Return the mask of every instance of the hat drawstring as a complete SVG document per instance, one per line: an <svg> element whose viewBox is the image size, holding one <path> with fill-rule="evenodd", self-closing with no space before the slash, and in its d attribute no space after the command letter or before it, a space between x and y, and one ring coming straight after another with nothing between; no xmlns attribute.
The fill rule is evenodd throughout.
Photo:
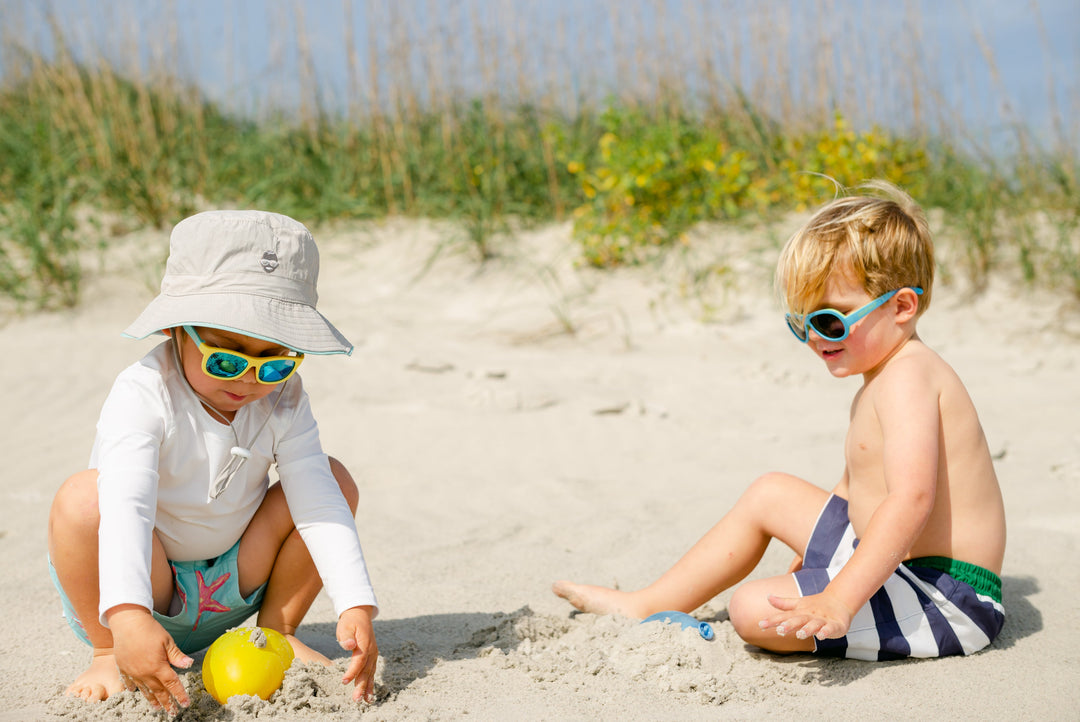
<svg viewBox="0 0 1080 722"><path fill-rule="evenodd" d="M231 421L193 388L187 379L179 349L179 342L174 336L171 338L174 358L181 376L191 392L195 395L208 411L212 412L228 426L234 437L236 444L230 450L230 459L223 469L219 472L209 489L207 502L215 500L223 493L244 464L252 455L251 450L241 445L238 435ZM283 396L288 379L281 386L269 413L251 439L248 447L252 445L268 424Z"/></svg>
<svg viewBox="0 0 1080 722"><path fill-rule="evenodd" d="M214 500L223 493L244 464L252 455L251 450L240 445L239 438L233 425L215 408L195 393L208 408L215 413L228 425L234 436L237 445L230 449L231 458L215 479L209 490L208 501ZM283 384L268 415L253 436L248 446L252 445L271 419L283 395L287 379Z"/></svg>

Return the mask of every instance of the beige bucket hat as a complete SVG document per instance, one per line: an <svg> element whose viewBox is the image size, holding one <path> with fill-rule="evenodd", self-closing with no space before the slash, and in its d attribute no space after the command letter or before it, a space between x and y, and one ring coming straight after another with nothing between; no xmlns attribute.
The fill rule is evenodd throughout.
<svg viewBox="0 0 1080 722"><path fill-rule="evenodd" d="M167 328L188 325L213 327L265 339L307 354L350 354L354 346L316 309L319 254L311 234L304 225L284 215L256 210L224 210L199 213L176 224L170 239L170 252L159 294L122 334L139 340Z"/></svg>

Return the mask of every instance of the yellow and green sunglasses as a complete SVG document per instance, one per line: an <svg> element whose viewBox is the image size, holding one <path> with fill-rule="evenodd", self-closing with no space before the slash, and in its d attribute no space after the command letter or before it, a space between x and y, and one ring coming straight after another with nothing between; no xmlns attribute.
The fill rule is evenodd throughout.
<svg viewBox="0 0 1080 722"><path fill-rule="evenodd" d="M202 369L207 376L218 379L237 379L244 375L249 367L254 367L257 383L272 385L284 382L293 375L303 360L304 355L284 356L254 357L231 350L210 346L203 341L193 327L185 325L183 329L194 341L202 355Z"/></svg>

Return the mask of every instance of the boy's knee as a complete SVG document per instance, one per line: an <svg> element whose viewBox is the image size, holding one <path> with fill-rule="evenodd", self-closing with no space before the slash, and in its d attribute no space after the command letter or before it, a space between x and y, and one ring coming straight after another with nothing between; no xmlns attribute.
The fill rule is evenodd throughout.
<svg viewBox="0 0 1080 722"><path fill-rule="evenodd" d="M782 495L784 484L788 477L787 475L779 472L769 472L756 478L746 489L743 493L742 498L747 501L771 504L777 495Z"/></svg>
<svg viewBox="0 0 1080 722"><path fill-rule="evenodd" d="M760 621L769 617L777 611L767 601L768 590L750 582L737 588L731 598L728 605L729 619L735 631L744 642L768 651L791 651L783 649L784 637L778 637L773 630L762 630L759 625Z"/></svg>
<svg viewBox="0 0 1080 722"><path fill-rule="evenodd" d="M751 600L747 584L737 588L732 595L727 606L728 608L729 620L737 634L745 641L756 634L759 630L758 623L761 619L758 609L759 605L754 602L758 600Z"/></svg>
<svg viewBox="0 0 1080 722"><path fill-rule="evenodd" d="M345 466L334 457L328 457L331 470L351 510L355 514L358 507L359 497L359 490L353 478Z"/></svg>
<svg viewBox="0 0 1080 722"><path fill-rule="evenodd" d="M97 470L89 469L78 473L67 479L58 490L51 505L49 518L50 528L58 523L67 526L87 526L96 529L101 515L98 507Z"/></svg>
<svg viewBox="0 0 1080 722"><path fill-rule="evenodd" d="M772 617L779 612L768 600L770 594L786 597L798 596L798 591L793 579L789 574L781 577L766 578L746 582L734 591L728 605L729 619L733 628L743 641L764 650L780 653L803 652L812 652L815 647L815 641L798 639L795 635L780 636L773 628L764 630L758 625L761 621Z"/></svg>

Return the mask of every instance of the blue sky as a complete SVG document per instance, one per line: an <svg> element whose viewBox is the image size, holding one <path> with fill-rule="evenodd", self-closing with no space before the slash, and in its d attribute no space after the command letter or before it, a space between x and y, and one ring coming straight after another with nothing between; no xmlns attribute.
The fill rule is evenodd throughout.
<svg viewBox="0 0 1080 722"><path fill-rule="evenodd" d="M760 23L785 19L784 51L790 63L812 63L820 49L806 39L828 34L838 69L845 61L845 44L851 44L862 67L846 71L902 84L904 69L875 52L872 44L903 31L910 10L919 17L919 61L941 90L940 102L953 105L973 125L999 126L1009 111L1036 130L1048 128L1055 109L1076 138L1080 94L1080 0L912 0L908 3L861 0L793 0L765 2L749 0L551 0L544 2L505 0L317 0L298 2L279 0L116 0L100 4L91 0L0 0L0 23L32 49L52 52L43 10L51 6L70 44L80 53L103 54L122 69L138 58L147 74L164 61L169 70L195 82L208 96L232 109L253 112L275 106L293 110L305 92L297 37L307 37L320 102L329 109L343 107L349 95L345 8L350 5L361 79L367 88L371 42L379 52L383 97L387 94L401 63L409 63L412 81L422 85L432 61L421 52L400 56L402 33L454 50L455 67L435 67L444 82L467 89L482 86L491 67L481 64L482 47L474 47L477 27L496 46L485 49L520 60L519 70L539 83L558 66L564 82L600 94L619 91L619 63L638 53L695 53L679 43L712 36L692 26L707 20L716 26L717 43L740 38L745 53L753 43L777 41ZM997 66L992 69L977 39L980 33ZM744 68L742 85L759 82L752 69ZM637 47L626 47L636 36L646 40ZM177 48L179 57L170 59L165 48ZM514 74L503 65L504 81ZM896 113L884 106L880 114Z"/></svg>

